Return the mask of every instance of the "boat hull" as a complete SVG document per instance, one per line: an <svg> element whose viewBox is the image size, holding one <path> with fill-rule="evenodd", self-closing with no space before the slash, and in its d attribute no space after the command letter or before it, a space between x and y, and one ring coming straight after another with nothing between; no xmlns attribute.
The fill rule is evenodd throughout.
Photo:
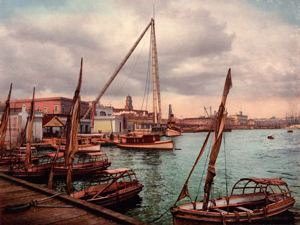
<svg viewBox="0 0 300 225"><path fill-rule="evenodd" d="M181 136L181 132L173 129L167 128L165 132L165 136L170 137L174 137Z"/></svg>
<svg viewBox="0 0 300 225"><path fill-rule="evenodd" d="M246 223L252 223L256 221L260 221L270 219L274 216L278 215L286 211L294 205L295 201L292 197L284 198L279 201L273 203L265 204L263 203L266 199L259 200L260 208L254 209L253 210L249 209L253 200L255 196L250 196L250 195L240 201L245 203L244 204L240 203L231 204L228 207L218 207L218 202L226 201L226 198L215 200L216 206L211 208L207 211L202 211L202 203L196 203L196 209L194 209L194 205L191 203L185 204L181 206L171 208L171 212L173 216L173 223L176 225L182 225L211 224L236 224L241 222ZM227 208L231 208L231 211L226 211ZM258 204L257 200L254 204ZM238 199L233 199L234 201Z"/></svg>
<svg viewBox="0 0 300 225"><path fill-rule="evenodd" d="M133 198L137 196L142 189L143 187L144 186L140 184L136 186L135 186L120 190L116 192L102 198L88 200L89 202L93 202L105 207L109 206L113 206L126 201Z"/></svg>
<svg viewBox="0 0 300 225"><path fill-rule="evenodd" d="M174 147L174 145L172 141L168 140L166 141L156 141L152 143L135 143L137 144L131 143L121 143L117 144L117 146L123 149L138 150L172 150Z"/></svg>

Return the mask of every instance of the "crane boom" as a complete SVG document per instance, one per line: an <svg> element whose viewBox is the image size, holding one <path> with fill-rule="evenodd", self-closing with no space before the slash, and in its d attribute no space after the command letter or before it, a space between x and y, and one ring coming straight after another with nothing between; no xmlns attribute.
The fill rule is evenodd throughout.
<svg viewBox="0 0 300 225"><path fill-rule="evenodd" d="M100 98L102 97L109 86L115 78L119 72L125 64L143 37L149 28L152 24L152 18L150 22L139 37L134 44L122 61L112 75L96 98L91 106L90 105L88 109L86 112L83 117L85 119L91 110L98 101L99 103Z"/></svg>

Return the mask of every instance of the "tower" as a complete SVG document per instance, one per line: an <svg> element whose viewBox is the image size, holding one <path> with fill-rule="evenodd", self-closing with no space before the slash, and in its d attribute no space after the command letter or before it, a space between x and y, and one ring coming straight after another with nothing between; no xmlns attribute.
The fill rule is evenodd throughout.
<svg viewBox="0 0 300 225"><path fill-rule="evenodd" d="M125 110L131 111L132 109L133 111L132 98L129 94L127 97L126 95L125 106Z"/></svg>

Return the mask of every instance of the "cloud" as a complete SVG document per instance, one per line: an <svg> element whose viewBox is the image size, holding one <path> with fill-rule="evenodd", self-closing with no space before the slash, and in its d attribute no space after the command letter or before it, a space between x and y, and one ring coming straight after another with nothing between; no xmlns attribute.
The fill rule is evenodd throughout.
<svg viewBox="0 0 300 225"><path fill-rule="evenodd" d="M283 115L282 107L292 105L296 110L299 106L292 100L298 96L299 76L298 58L300 51L298 19L284 19L279 7L271 12L260 6L247 1L232 1L228 2L216 1L155 1L156 30L162 98L168 95L168 101L172 100L174 107L182 114L187 105L179 99L194 99L197 110L189 110L190 114L198 115L203 104L217 105L228 67L232 68L233 83L231 108L233 113L237 110L236 103L247 102L254 107L256 102L267 101L274 97L280 102L294 102L274 107L274 101L265 104L266 110L247 110L257 116L271 114ZM29 97L33 86L37 86L37 96L72 96L76 83L79 70L80 57L84 57L84 76L82 92L83 99L94 99L148 23L152 15L152 4L147 1L117 1L86 2L74 1L52 2L48 4L31 1L26 5L14 0L9 4L5 1L0 3L4 8L0 25L0 40L2 48L0 54L0 90L8 90L10 81L14 83L13 98ZM138 101L136 105L141 104L148 72L148 59L150 38L148 32L118 76L106 92L103 101L115 101L123 105L125 96L130 94ZM0 96L3 100L6 95L5 91ZM163 102L165 112L168 104ZM202 100L197 102L197 97Z"/></svg>

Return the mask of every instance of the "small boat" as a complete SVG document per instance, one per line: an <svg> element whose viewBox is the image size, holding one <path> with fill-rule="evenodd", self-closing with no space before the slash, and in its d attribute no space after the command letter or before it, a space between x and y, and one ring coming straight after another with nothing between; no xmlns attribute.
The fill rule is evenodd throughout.
<svg viewBox="0 0 300 225"><path fill-rule="evenodd" d="M106 154L102 152L88 152L84 153L80 152L76 152L78 153L75 153L73 162L71 168L72 166L72 175L76 177L78 177L91 174L96 174L108 168L111 164ZM60 152L57 157L57 159L53 169L53 175L57 177L58 176L66 176L68 169L68 168L65 163L64 153ZM55 158L55 153L50 153L52 154L48 154L51 158Z"/></svg>
<svg viewBox="0 0 300 225"><path fill-rule="evenodd" d="M193 202L184 204L179 207L172 208L172 212L174 220L174 224L190 224L191 220L196 223L192 224L198 224L195 221L210 222L204 224L235 224L240 222L249 223L265 219L281 213L287 210L293 206L295 202L287 185L281 178L242 178L234 185L230 196L210 200L207 211L203 211L203 202Z"/></svg>
<svg viewBox="0 0 300 225"><path fill-rule="evenodd" d="M136 150L134 149L147 150L171 150L175 147L172 140L160 140L160 136L157 134L146 134L136 135L134 134L132 135L121 136L121 138L120 143L117 143L117 146L124 149L129 149Z"/></svg>
<svg viewBox="0 0 300 225"><path fill-rule="evenodd" d="M287 133L293 133L293 130L287 130Z"/></svg>
<svg viewBox="0 0 300 225"><path fill-rule="evenodd" d="M225 107L227 96L232 85L231 80L231 70L229 69L225 83L222 99L216 118L216 122L214 132L214 141L211 149L204 187L204 193L202 201L192 199L189 193L188 185L189 180L205 149L211 132L209 131L198 156L185 182L177 200L171 210L174 225L219 224L234 224L258 222L282 213L286 211L294 205L295 201L286 183L282 180L278 178L241 178L232 188L231 194L227 193L227 181L226 184L226 196L219 198L211 198L212 187L216 173L216 163L222 142L222 138L226 119L226 114ZM179 202L189 196L190 202L180 204Z"/></svg>
<svg viewBox="0 0 300 225"><path fill-rule="evenodd" d="M87 201L96 203L103 206L108 206L117 205L117 204L128 200L138 195L138 193L142 190L143 186L138 180L133 170L125 168L118 168L120 169L104 170L101 174L100 180L94 182L98 182L98 184L90 186L82 190L71 193L71 197L79 199L84 199Z"/></svg>
<svg viewBox="0 0 300 225"><path fill-rule="evenodd" d="M267 136L268 139L273 139L275 138L271 135Z"/></svg>

